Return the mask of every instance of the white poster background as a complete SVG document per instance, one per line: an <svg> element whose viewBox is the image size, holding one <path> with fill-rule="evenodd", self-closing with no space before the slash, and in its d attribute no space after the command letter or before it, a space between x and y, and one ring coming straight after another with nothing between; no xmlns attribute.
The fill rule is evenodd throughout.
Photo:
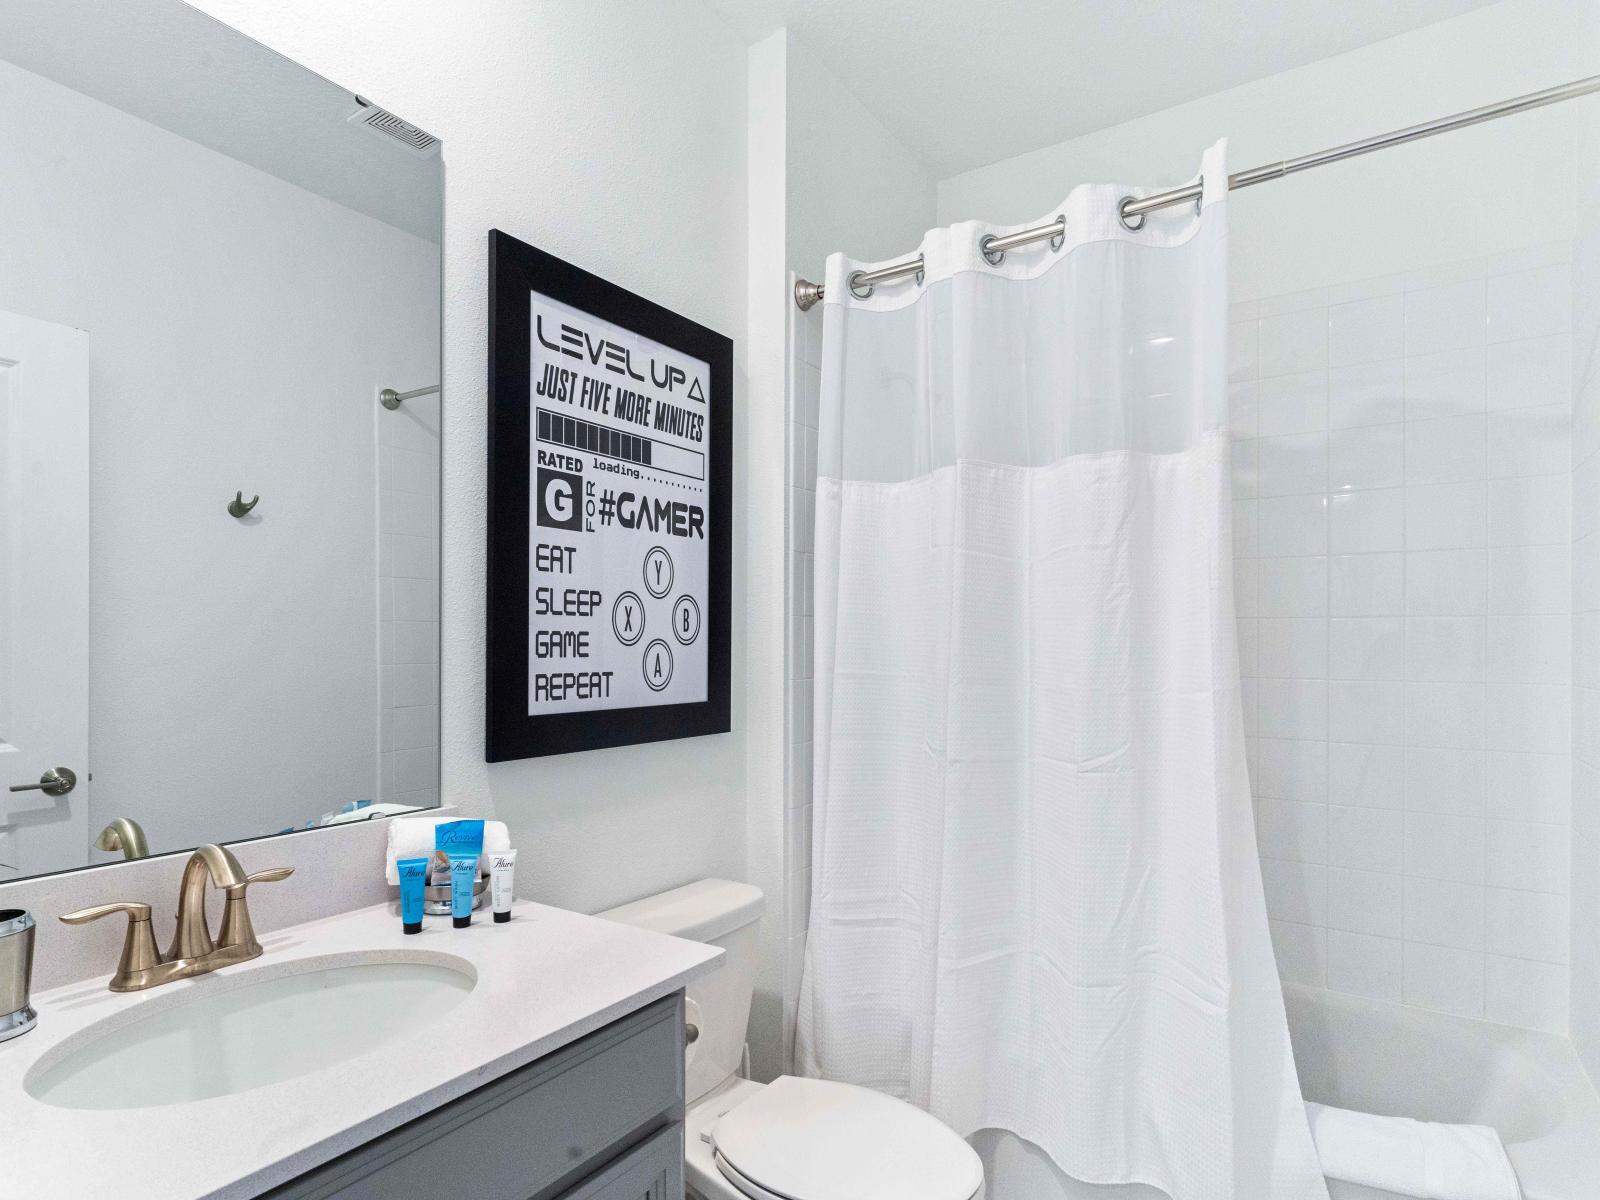
<svg viewBox="0 0 1600 1200"><path fill-rule="evenodd" d="M706 701L708 683L706 622L709 574L710 369L707 363L534 291L530 297L530 540L528 714L537 715Z"/></svg>

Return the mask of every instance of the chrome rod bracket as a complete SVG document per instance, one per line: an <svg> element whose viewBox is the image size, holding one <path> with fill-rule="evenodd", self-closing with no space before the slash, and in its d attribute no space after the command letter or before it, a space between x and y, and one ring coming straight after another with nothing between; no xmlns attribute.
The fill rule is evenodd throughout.
<svg viewBox="0 0 1600 1200"><path fill-rule="evenodd" d="M440 385L434 385L405 392L399 392L391 388L382 389L379 394L379 400L383 407L391 411L397 410L404 401L423 396L440 392Z"/></svg>
<svg viewBox="0 0 1600 1200"><path fill-rule="evenodd" d="M797 278L794 285L794 302L801 312L807 312L824 299L824 285L803 279Z"/></svg>

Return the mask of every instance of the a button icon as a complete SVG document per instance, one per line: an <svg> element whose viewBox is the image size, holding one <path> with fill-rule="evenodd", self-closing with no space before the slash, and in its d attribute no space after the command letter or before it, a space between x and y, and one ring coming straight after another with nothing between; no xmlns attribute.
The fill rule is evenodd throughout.
<svg viewBox="0 0 1600 1200"><path fill-rule="evenodd" d="M644 653L643 666L644 681L654 691L660 692L668 686L671 680L673 668L673 660L670 648L664 640L657 638L648 644Z"/></svg>

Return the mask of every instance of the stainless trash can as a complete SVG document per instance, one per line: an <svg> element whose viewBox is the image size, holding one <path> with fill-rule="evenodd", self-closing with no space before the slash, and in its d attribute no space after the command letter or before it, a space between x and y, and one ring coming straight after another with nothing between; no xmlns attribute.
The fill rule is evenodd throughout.
<svg viewBox="0 0 1600 1200"><path fill-rule="evenodd" d="M0 909L0 1042L27 1032L36 1022L36 1013L29 1003L35 926L34 918L24 909Z"/></svg>

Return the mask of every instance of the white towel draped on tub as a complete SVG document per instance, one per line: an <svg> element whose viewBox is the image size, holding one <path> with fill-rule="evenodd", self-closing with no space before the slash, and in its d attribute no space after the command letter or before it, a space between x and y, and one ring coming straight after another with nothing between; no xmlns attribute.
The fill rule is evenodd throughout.
<svg viewBox="0 0 1600 1200"><path fill-rule="evenodd" d="M1429 1200L1522 1200L1522 1192L1497 1131L1487 1126L1445 1124L1374 1115L1307 1102L1306 1110L1324 1173L1330 1178Z"/></svg>

